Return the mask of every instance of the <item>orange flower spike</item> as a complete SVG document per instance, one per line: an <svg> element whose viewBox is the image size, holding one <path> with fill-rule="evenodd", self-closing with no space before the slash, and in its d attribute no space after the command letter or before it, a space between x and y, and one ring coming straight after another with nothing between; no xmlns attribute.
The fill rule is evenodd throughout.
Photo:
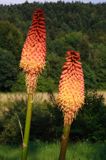
<svg viewBox="0 0 106 160"><path fill-rule="evenodd" d="M57 99L58 103L64 114L64 124L71 124L75 115L84 102L84 78L81 64L78 60L80 59L80 55L79 53L72 50L70 50L66 52L66 61L63 67L62 76L61 74L59 85L59 93Z"/></svg>
<svg viewBox="0 0 106 160"><path fill-rule="evenodd" d="M28 97L27 109L26 116L25 126L23 142L22 155L21 160L27 160L29 139L31 122L32 115L33 97L33 93L37 84L37 79L40 72L41 74L41 72L45 65L46 49L46 29L45 24L44 13L42 9L37 9L34 13L33 15L32 24L29 29L29 31L25 42L23 47L21 59L20 63L20 67L23 69L26 74L26 82Z"/></svg>
<svg viewBox="0 0 106 160"><path fill-rule="evenodd" d="M21 60L20 63L20 67L23 68L24 72L26 72L26 81L27 89L28 93L33 91L35 87L37 78L39 73L41 72L45 65L46 49L46 31L45 22L44 13L42 9L38 9L34 12L33 16L32 25L30 26L28 34L25 42L24 45L22 52Z"/></svg>

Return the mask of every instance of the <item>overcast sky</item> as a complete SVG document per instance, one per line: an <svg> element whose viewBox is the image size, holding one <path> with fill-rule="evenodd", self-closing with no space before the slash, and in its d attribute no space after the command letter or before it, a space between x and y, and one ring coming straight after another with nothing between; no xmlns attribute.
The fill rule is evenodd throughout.
<svg viewBox="0 0 106 160"><path fill-rule="evenodd" d="M0 0L0 4L15 4L24 3L26 0ZM73 2L78 1L80 1L86 3L91 1L93 3L99 3L106 2L106 0L73 0ZM46 2L44 1L48 2L53 1L51 2L56 2L59 0L27 0L29 3L34 2L34 1L37 2ZM61 1L68 2L72 2L72 0L63 0Z"/></svg>

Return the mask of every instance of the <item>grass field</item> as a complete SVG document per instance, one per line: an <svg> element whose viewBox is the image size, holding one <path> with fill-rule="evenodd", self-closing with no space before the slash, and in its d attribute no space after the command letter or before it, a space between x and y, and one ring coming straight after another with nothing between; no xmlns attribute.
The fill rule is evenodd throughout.
<svg viewBox="0 0 106 160"><path fill-rule="evenodd" d="M66 160L106 160L106 144L100 143L93 144L85 142L78 142L80 143L73 144L69 144L67 155L67 156ZM58 160L59 148L59 143L53 143L49 144L47 143L43 143L38 141L38 142L31 144L30 148L30 152L29 155L28 160ZM0 160L20 160L21 151L22 150L17 147L10 146L6 146L0 145Z"/></svg>
<svg viewBox="0 0 106 160"><path fill-rule="evenodd" d="M105 90L103 91L98 91L98 94L103 95L104 99L104 103L106 104L106 91Z"/></svg>
<svg viewBox="0 0 106 160"><path fill-rule="evenodd" d="M0 104L3 104L4 105L8 103L14 102L14 101L23 99L26 100L27 96L27 94L22 92L17 92L15 93L0 93ZM43 93L44 92L40 93L36 93L34 96L34 101L38 102L42 102L41 103L45 101L46 99L46 101L50 101L50 94L45 92ZM103 91L98 90L98 95L103 95L105 104L106 104L106 91L105 90ZM54 94L55 98L57 94L55 92Z"/></svg>
<svg viewBox="0 0 106 160"><path fill-rule="evenodd" d="M67 153L67 157L66 160L106 160L106 143L97 143L93 144L86 142L78 142L80 143L70 144L69 145ZM45 143L38 141L36 143L32 143L30 146L30 149L29 156L28 160L58 160L59 150L59 143ZM22 160L20 159L21 155L21 147L12 146L8 145L0 145L0 160ZM5 109L7 110L9 108L7 107L11 105L11 102L22 99L26 99L26 94L22 93L15 93L17 94L12 93L8 93L6 94L0 93L0 112ZM49 100L49 95L46 93L40 93L42 94L37 94L35 97L35 101L40 99L40 103L41 102L45 100ZM105 99L105 105L106 103L106 91L99 91L98 94L103 94Z"/></svg>

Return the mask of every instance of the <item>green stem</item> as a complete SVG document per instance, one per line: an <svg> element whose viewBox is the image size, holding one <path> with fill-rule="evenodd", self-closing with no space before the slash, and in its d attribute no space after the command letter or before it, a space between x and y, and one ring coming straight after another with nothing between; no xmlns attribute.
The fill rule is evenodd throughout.
<svg viewBox="0 0 106 160"><path fill-rule="evenodd" d="M28 99L27 110L26 117L25 128L24 135L23 144L22 155L21 160L27 160L28 148L29 139L30 129L31 124L32 110L33 96L32 94L28 94Z"/></svg>
<svg viewBox="0 0 106 160"><path fill-rule="evenodd" d="M72 125L68 124L64 126L63 133L61 141L61 146L60 151L59 160L65 160L65 157L68 143L69 136L70 130L70 126Z"/></svg>

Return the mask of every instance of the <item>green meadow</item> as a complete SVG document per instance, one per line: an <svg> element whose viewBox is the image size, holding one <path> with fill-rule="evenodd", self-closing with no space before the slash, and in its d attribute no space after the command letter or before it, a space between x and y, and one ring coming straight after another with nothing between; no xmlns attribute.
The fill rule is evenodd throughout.
<svg viewBox="0 0 106 160"><path fill-rule="evenodd" d="M94 143L94 144L86 142L78 142L74 144L69 144L67 154L66 160L106 160L106 143ZM31 144L30 143L30 148L28 160L56 160L58 159L59 149L59 143L44 143L40 141L38 141ZM20 148L15 146L5 145L0 145L0 160L19 160L21 156L21 146Z"/></svg>

